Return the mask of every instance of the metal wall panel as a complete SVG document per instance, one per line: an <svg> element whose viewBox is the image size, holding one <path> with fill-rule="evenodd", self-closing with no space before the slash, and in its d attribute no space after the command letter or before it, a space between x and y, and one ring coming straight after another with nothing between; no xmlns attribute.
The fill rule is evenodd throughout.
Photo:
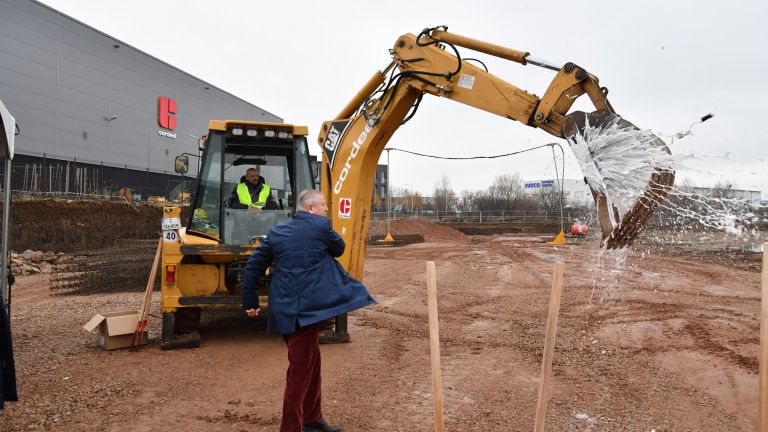
<svg viewBox="0 0 768 432"><path fill-rule="evenodd" d="M195 153L197 149L196 137L206 132L209 119L241 119L282 122L281 118L245 101L33 0L0 0L0 97L18 120L23 133L16 140L17 152L22 154L80 161L157 172L172 171L174 155L184 152ZM174 139L157 134L162 129L158 123L157 105L159 96L166 96L177 100L177 126Z"/></svg>

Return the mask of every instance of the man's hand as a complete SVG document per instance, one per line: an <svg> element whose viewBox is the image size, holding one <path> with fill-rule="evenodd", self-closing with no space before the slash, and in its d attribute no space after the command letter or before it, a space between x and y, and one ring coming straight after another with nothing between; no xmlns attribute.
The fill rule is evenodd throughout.
<svg viewBox="0 0 768 432"><path fill-rule="evenodd" d="M260 311L260 308L252 308L245 311L248 317L249 317L253 318L258 316Z"/></svg>

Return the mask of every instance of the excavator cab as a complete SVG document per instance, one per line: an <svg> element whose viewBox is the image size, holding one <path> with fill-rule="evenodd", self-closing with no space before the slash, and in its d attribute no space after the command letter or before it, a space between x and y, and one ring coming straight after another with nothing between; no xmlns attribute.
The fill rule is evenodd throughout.
<svg viewBox="0 0 768 432"><path fill-rule="evenodd" d="M265 236L273 226L289 219L295 211L295 198L301 190L313 187L306 139L304 135L294 136L294 126L287 125L246 122L226 122L220 129L212 127L206 139L197 192L193 201L187 233L216 238L224 245L252 245ZM247 181L246 174L253 169L258 170L260 188L267 188L266 204L257 208L240 205L236 191L239 184Z"/></svg>
<svg viewBox="0 0 768 432"><path fill-rule="evenodd" d="M273 226L287 221L296 210L295 199L302 190L313 187L307 140L308 127L277 123L211 120L205 139L197 185L186 224L181 223L181 208L165 207L163 213L163 238L161 276L161 308L163 319L161 349L189 348L199 346L198 328L202 309L242 305L242 274L247 259ZM236 202L238 185L247 180L249 169L258 170L260 187L258 197L265 200L264 205L243 206ZM175 171L183 173L188 169L188 159L177 157ZM261 307L267 307L268 291L268 277L260 293Z"/></svg>

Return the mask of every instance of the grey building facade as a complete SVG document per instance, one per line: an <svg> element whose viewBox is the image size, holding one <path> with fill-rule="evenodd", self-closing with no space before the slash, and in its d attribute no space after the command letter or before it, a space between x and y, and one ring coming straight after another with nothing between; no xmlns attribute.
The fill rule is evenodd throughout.
<svg viewBox="0 0 768 432"><path fill-rule="evenodd" d="M372 197L372 207L371 211L377 212L386 211L389 197L389 183L387 178L388 170L386 164L377 164L374 181ZM310 155L310 162L312 167L314 184L316 189L320 190L321 186L321 176L320 172L322 168L322 161L318 160L316 155Z"/></svg>
<svg viewBox="0 0 768 432"><path fill-rule="evenodd" d="M229 93L34 0L0 0L0 97L17 120L22 133L16 139L17 158L14 163L14 189L20 189L22 164L24 171L24 188L33 187L40 191L70 186L68 192L97 192L126 185L140 191L152 182L154 191L147 190L145 194L159 194L157 183L174 176L173 161L176 154L198 152L197 137L206 132L209 119L241 119L282 123L281 118ZM195 176L197 164L192 161L189 175Z"/></svg>

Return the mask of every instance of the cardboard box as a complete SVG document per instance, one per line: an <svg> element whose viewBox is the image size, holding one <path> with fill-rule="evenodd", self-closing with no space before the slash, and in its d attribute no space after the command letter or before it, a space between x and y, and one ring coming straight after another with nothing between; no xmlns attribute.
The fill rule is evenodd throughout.
<svg viewBox="0 0 768 432"><path fill-rule="evenodd" d="M97 330L99 345L106 350L111 350L121 348L130 347L139 319L139 311L131 310L127 311L114 312L95 315L90 321L83 326L84 329L90 332ZM144 330L136 344L139 345L147 344L148 338L147 330Z"/></svg>

